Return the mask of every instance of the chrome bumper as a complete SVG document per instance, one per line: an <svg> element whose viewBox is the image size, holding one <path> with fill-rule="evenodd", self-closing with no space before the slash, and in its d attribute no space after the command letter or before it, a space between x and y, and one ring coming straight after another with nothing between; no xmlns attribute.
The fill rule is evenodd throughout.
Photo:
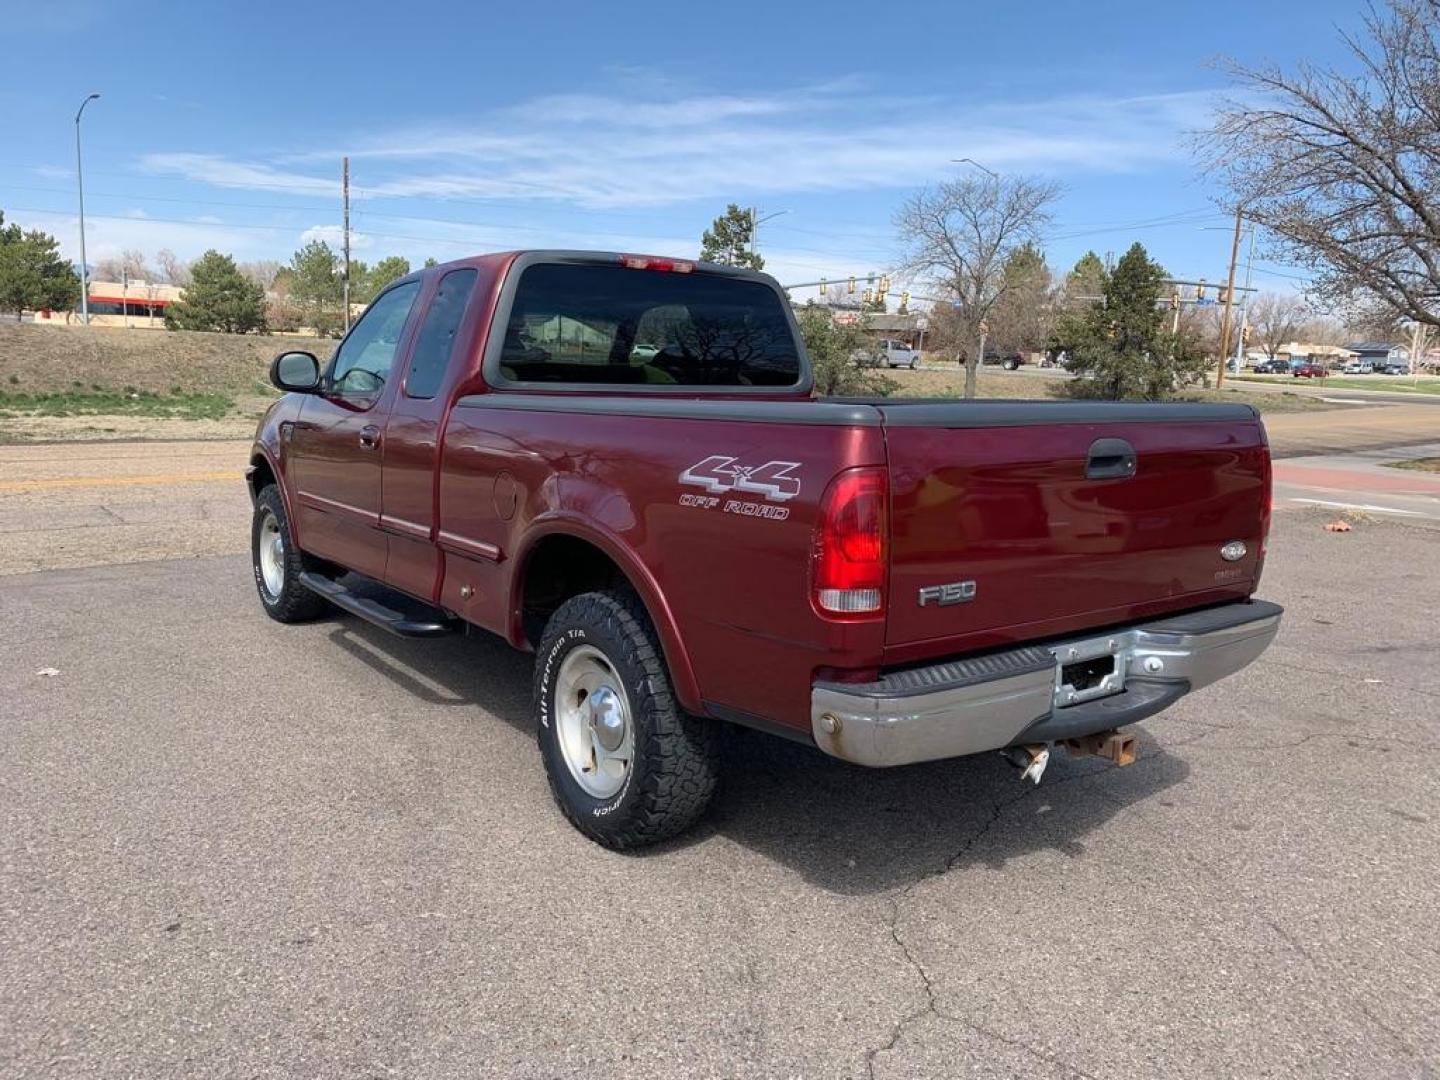
<svg viewBox="0 0 1440 1080"><path fill-rule="evenodd" d="M1249 601L1138 624L1110 632L895 672L867 684L817 683L812 690L811 721L815 743L828 754L860 764L879 767L968 755L1021 743L1058 741L1124 726L1160 711L1185 694L1231 674L1255 660L1274 640L1283 611L1277 604ZM1096 686L1076 691L1061 683L1063 665L1109 655L1115 656L1114 674Z"/></svg>

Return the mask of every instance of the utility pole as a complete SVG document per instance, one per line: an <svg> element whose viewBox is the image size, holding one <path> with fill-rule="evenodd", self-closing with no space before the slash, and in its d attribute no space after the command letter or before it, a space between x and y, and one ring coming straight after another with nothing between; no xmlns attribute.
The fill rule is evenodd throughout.
<svg viewBox="0 0 1440 1080"><path fill-rule="evenodd" d="M1252 222L1249 227L1249 238L1244 289L1245 297L1240 309L1240 328L1235 350L1237 370L1243 369L1245 365L1245 337L1248 325L1248 308L1251 298L1252 266L1257 226Z"/></svg>
<svg viewBox="0 0 1440 1080"><path fill-rule="evenodd" d="M350 217L348 156L343 156L342 161L343 244L343 277L342 282L343 326L347 334L350 327Z"/></svg>
<svg viewBox="0 0 1440 1080"><path fill-rule="evenodd" d="M80 271L82 323L89 326L88 293L88 276L85 243L85 233L83 191L83 176L81 156L81 140L80 123L85 108L91 100L99 99L100 95L98 92L87 95L78 110L75 119L77 172L77 180L79 200L80 258Z"/></svg>
<svg viewBox="0 0 1440 1080"><path fill-rule="evenodd" d="M1217 389L1223 387L1226 368L1229 357L1229 350L1231 334L1231 313L1243 219L1241 207L1237 206L1235 217L1235 221L1222 324L1216 385Z"/></svg>

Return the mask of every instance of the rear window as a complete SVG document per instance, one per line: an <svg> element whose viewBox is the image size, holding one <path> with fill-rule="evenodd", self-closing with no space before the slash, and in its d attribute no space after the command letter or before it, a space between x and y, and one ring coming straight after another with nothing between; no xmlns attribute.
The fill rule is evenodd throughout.
<svg viewBox="0 0 1440 1080"><path fill-rule="evenodd" d="M684 274L592 265L536 264L522 270L500 355L500 374L509 381L670 386L792 387L799 382L801 367L796 340L778 294L764 283L701 273Z"/></svg>

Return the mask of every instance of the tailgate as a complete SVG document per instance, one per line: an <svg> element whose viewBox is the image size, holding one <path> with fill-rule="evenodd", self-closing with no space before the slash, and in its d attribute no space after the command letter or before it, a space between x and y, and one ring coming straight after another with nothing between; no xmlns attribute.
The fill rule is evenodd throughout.
<svg viewBox="0 0 1440 1080"><path fill-rule="evenodd" d="M1268 452L1261 423L1248 406L1061 402L883 405L891 483L891 551L886 648L913 659L922 643L929 654L1020 641L1243 597L1254 589L1269 482ZM1239 559L1223 557L1220 549L1234 540L1246 545Z"/></svg>

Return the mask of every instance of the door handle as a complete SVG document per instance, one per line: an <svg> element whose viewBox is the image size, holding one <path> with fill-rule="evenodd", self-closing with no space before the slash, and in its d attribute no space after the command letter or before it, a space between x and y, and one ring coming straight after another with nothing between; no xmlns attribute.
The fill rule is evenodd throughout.
<svg viewBox="0 0 1440 1080"><path fill-rule="evenodd" d="M367 425L359 431L359 444L362 448L369 449L373 449L378 445L380 437L380 428L375 425Z"/></svg>
<svg viewBox="0 0 1440 1080"><path fill-rule="evenodd" d="M1129 478L1135 474L1137 467L1137 457L1133 446L1124 439L1112 438L1101 438L1091 444L1087 457L1085 475L1087 479Z"/></svg>

